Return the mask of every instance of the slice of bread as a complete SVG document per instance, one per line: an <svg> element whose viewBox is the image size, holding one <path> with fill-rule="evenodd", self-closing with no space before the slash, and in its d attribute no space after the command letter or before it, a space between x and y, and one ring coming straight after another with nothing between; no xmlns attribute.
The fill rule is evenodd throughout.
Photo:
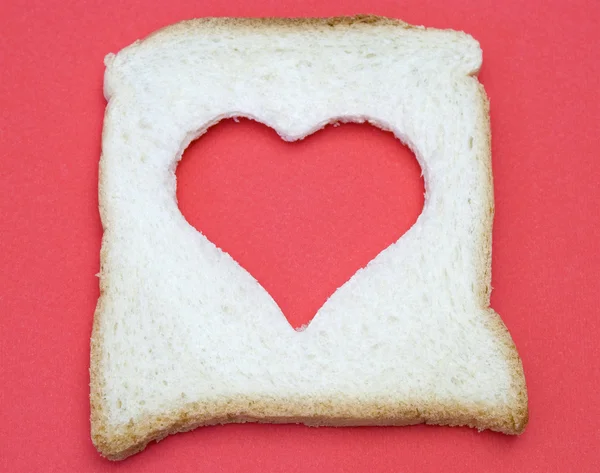
<svg viewBox="0 0 600 473"><path fill-rule="evenodd" d="M227 422L299 422L311 425L403 425L421 423L469 426L512 434L522 433L528 420L526 387L521 362L511 338L499 316L489 307L493 202L488 101L476 77L482 61L479 44L465 33L413 27L395 19L364 16L328 19L198 19L172 25L106 58L105 95L108 101L103 130L99 186L100 209L103 227L99 297L91 342L91 417L93 442L104 457L122 459L143 449L150 441L203 425ZM400 240L384 250L331 296L304 331L294 331L276 304L255 279L186 221L177 207L175 167L189 143L223 118L247 116L274 128L284 140L299 140L334 121L370 122L393 133L413 150L423 170L426 189L425 208L415 224Z"/></svg>

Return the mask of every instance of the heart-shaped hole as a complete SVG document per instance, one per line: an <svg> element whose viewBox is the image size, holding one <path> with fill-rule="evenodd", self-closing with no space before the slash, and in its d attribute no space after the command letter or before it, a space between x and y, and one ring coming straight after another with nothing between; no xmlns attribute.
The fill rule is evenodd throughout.
<svg viewBox="0 0 600 473"><path fill-rule="evenodd" d="M180 210L189 222L254 276L271 295L294 328L308 324L330 295L385 248L399 239L415 222L422 210L424 202L424 185L419 164L412 152L390 133L366 124L345 124L338 127L330 126L298 142L285 142L269 127L246 119L221 121L187 149L177 170L177 193Z"/></svg>

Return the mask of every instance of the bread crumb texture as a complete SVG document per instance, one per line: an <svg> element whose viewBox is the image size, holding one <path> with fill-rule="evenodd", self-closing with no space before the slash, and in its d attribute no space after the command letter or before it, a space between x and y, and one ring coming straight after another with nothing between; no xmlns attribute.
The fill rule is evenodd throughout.
<svg viewBox="0 0 600 473"><path fill-rule="evenodd" d="M490 429L508 434L522 434L528 421L527 396L522 365L512 340L500 317L490 308L491 236L494 206L491 167L489 109L485 91L475 77L481 65L480 45L466 33L411 26L401 21L371 16L321 19L245 19L213 18L185 21L163 29L106 58L104 92L108 102L104 122L99 182L100 212L104 231L101 251L100 290L91 340L91 438L102 456L118 461L173 433L225 422L296 422L315 426L440 424ZM369 122L391 132L413 150L423 170L426 190L424 209L413 227L333 293L304 331L293 330L271 297L255 279L187 222L177 207L175 168L187 145L223 118L245 116L270 126L286 141L298 140L335 121Z"/></svg>

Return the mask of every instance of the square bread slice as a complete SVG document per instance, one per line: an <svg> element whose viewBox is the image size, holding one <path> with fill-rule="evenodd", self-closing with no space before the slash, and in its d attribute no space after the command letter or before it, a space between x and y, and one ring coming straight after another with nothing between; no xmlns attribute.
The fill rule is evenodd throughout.
<svg viewBox="0 0 600 473"><path fill-rule="evenodd" d="M521 361L510 336L499 316L490 308L491 234L494 208L487 97L476 77L483 57L479 45L471 36L457 31L428 29L381 17L362 16L325 19L197 19L172 25L106 58L105 95L108 102L103 128L99 186L100 213L104 230L101 253L100 289L91 342L91 425L93 442L102 455L117 460L138 452L151 441L204 425L228 422L297 422L313 425L404 425L420 423L469 426L512 434L522 433L528 420L526 388ZM175 168L188 144L220 120L237 116L249 117L273 128L285 141L299 140L335 121L368 122L389 131L413 150L422 168L427 192L423 212L410 230L361 269L327 300L308 327L300 333L291 327L274 301L253 277L185 220L177 206Z"/></svg>

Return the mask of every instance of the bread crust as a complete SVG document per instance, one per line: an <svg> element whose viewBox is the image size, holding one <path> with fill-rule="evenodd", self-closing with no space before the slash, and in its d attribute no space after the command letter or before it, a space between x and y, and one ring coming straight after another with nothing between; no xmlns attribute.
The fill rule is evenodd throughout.
<svg viewBox="0 0 600 473"><path fill-rule="evenodd" d="M263 30L270 27L294 29L303 29L309 27L330 28L370 26L391 26L400 27L405 29L420 28L424 29L424 27L412 25L401 20L373 15L356 15L354 16L343 16L323 18L281 18L277 17L247 18L208 17L185 20L157 30L146 37L143 41L165 34L171 34L183 31L205 27L213 28L217 27L234 28L243 28Z"/></svg>
<svg viewBox="0 0 600 473"><path fill-rule="evenodd" d="M483 256L478 266L479 272L478 279L482 282L481 305L488 308L485 325L501 343L503 354L508 363L511 380L511 392L514 396L515 402L510 413L516 426L521 426L512 433L519 434L523 432L528 422L528 401L526 385L522 361L510 334L502 319L494 310L490 308L492 252L492 233L495 208L493 185L491 142L490 107L489 101L483 85L477 82L478 90L481 103L480 111L482 115L479 121L479 132L482 136L481 161L485 167L487 198L489 209L481 223L482 227L482 239L480 247L483 251Z"/></svg>
<svg viewBox="0 0 600 473"><path fill-rule="evenodd" d="M111 460L121 460L142 450L152 441L159 441L171 434L192 430L200 426L228 423L259 422L266 423L301 423L312 426L411 425L420 423L453 426L469 426L481 430L488 429L508 434L521 434L528 423L527 396L522 364L512 339L499 315L491 309L487 309L485 325L501 343L503 354L509 365L511 380L511 397L516 400L514 404L503 407L465 402L459 403L424 403L420 401L374 400L368 403L348 397L343 399L330 397L303 399L295 397L287 400L258 397L238 397L223 401L189 403L183 408L156 415L148 415L117 428L110 425L103 401L105 386L101 365L103 350L101 339L106 288L112 282L107 278L101 278L100 295L95 312L91 340L90 383L91 427L93 443L101 454ZM314 18L206 18L183 21L156 31L142 41L168 34L178 34L201 27L241 27L254 29L275 28L303 29L308 27L329 28L351 28L374 26L392 26L406 29L423 27L410 25L400 20L370 15L358 15L351 17ZM478 130L484 138L481 156L487 178L487 197L490 207L485 219L481 221L482 231L481 248L486 249L479 264L479 279L482 283L480 296L482 308L489 308L491 285L491 242L494 205L491 163L491 138L489 122L489 103L483 87L478 83L482 114ZM103 173L101 167L99 179L100 210L105 231L101 252L101 267L110 248L110 238L103 201Z"/></svg>
<svg viewBox="0 0 600 473"><path fill-rule="evenodd" d="M105 425L95 430L93 437L94 443L103 456L111 460L121 460L141 451L152 441L159 441L172 434L189 431L201 426L229 423L257 422L262 423L299 423L311 426L403 426L421 424L474 427L480 430L488 429L507 434L520 434L525 426L522 418L518 418L510 408L502 409L478 404L425 404L417 402L366 402L355 400L334 398L278 400L258 398L237 398L221 402L191 403L181 409L144 418L128 424L117 432L108 430Z"/></svg>

